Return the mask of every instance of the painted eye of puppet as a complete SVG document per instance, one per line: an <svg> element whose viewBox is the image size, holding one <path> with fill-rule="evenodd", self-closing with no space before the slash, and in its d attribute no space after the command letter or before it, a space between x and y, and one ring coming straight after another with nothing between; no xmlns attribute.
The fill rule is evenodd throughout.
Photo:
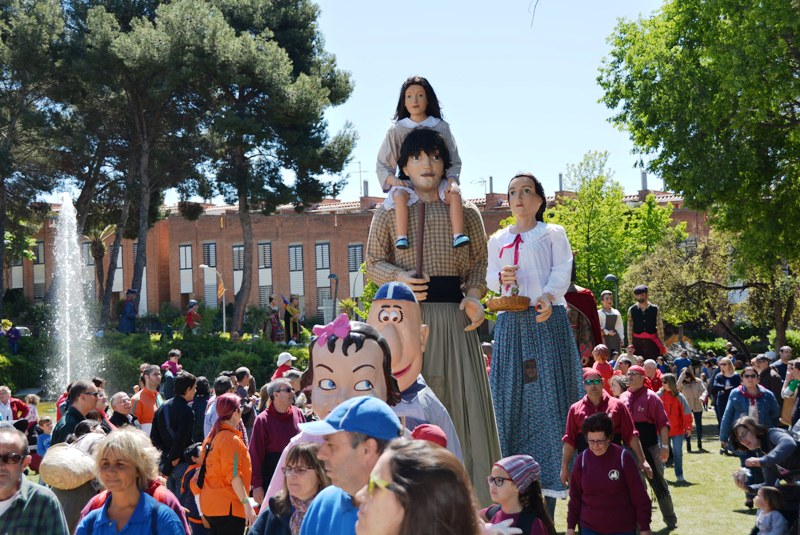
<svg viewBox="0 0 800 535"><path fill-rule="evenodd" d="M333 380L329 379L323 379L318 382L319 387L323 390L333 390L336 388L336 384Z"/></svg>
<svg viewBox="0 0 800 535"><path fill-rule="evenodd" d="M355 390L360 392L373 390L374 387L371 381L365 379L355 384L354 389Z"/></svg>
<svg viewBox="0 0 800 535"><path fill-rule="evenodd" d="M382 310L378 315L378 321L381 323L386 323L391 322L398 323L402 321L403 317L402 312L393 310L392 311L386 310Z"/></svg>

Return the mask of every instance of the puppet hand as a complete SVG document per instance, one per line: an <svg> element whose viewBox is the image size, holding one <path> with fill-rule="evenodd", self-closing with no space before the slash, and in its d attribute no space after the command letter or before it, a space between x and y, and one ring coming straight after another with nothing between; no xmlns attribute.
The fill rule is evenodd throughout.
<svg viewBox="0 0 800 535"><path fill-rule="evenodd" d="M516 273L518 269L518 266L513 266L504 266L500 272L499 277L501 285L511 285L517 283L517 278ZM502 287L501 292L502 294Z"/></svg>
<svg viewBox="0 0 800 535"><path fill-rule="evenodd" d="M513 519L507 519L497 524L483 523L482 535L514 535L523 533L520 528L512 527Z"/></svg>
<svg viewBox="0 0 800 535"><path fill-rule="evenodd" d="M548 320L552 313L552 306L550 300L546 294L539 297L534 301L534 305L539 314L536 317L536 321L540 323Z"/></svg>
<svg viewBox="0 0 800 535"><path fill-rule="evenodd" d="M446 191L448 193L459 195L461 194L461 190L460 186L454 179L450 178L448 178L448 185Z"/></svg>
<svg viewBox="0 0 800 535"><path fill-rule="evenodd" d="M418 301L423 301L427 298L428 284L430 280L429 276L425 275L421 278L416 277L414 272L410 271L405 271L398 274L397 281L406 284L414 293Z"/></svg>
<svg viewBox="0 0 800 535"><path fill-rule="evenodd" d="M464 297L460 304L459 309L464 311L471 322L472 323L463 330L470 331L476 329L484 320L484 309L482 303L476 297Z"/></svg>

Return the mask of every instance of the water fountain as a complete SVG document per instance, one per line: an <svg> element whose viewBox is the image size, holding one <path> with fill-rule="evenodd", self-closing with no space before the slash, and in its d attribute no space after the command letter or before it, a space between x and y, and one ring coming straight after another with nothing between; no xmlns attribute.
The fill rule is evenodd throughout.
<svg viewBox="0 0 800 535"><path fill-rule="evenodd" d="M54 305L55 315L54 336L58 349L58 356L48 369L47 387L50 392L61 392L66 384L77 379L89 379L103 372L104 364L102 356L94 348L92 329L87 311L87 295L89 291L85 274L85 263L81 253L80 238L77 231L76 211L69 194L63 193L60 213L57 218L54 248L55 266L55 298Z"/></svg>

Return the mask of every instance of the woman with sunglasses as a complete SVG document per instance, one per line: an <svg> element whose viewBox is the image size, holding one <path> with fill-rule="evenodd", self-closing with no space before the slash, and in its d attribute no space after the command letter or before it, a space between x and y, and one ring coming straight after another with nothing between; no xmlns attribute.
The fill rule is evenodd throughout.
<svg viewBox="0 0 800 535"><path fill-rule="evenodd" d="M753 367L746 367L741 375L743 384L731 391L721 422L719 435L722 448L735 449L728 443L733 425L741 416L753 416L758 423L768 428L776 427L779 422L780 409L773 393L758 384L759 378L758 374ZM745 460L753 455L749 452L739 454L741 466L745 466ZM746 507L753 507L753 494L747 494L745 503ZM753 481L761 481L761 475L759 470L753 470Z"/></svg>
<svg viewBox="0 0 800 535"><path fill-rule="evenodd" d="M599 412L585 418L582 429L589 447L578 455L573 465L570 480L566 535L575 535L575 528L579 523L581 535L635 535L638 527L639 535L650 535L651 503L638 469L636 461L631 452L611 442L613 434L613 422L605 412Z"/></svg>
<svg viewBox="0 0 800 535"><path fill-rule="evenodd" d="M300 443L291 448L287 455L285 464L282 469L285 480L285 489L269 500L269 504L261 513L249 532L250 535L298 535L307 509L314 497L324 488L330 485L330 480L326 474L323 463L317 458L317 453L321 445L313 443Z"/></svg>
<svg viewBox="0 0 800 535"><path fill-rule="evenodd" d="M218 397L216 401L217 420L203 443L202 450L201 471L205 465L204 483L200 492L200 510L209 527L211 535L236 534L243 533L246 527L254 523L256 516L249 498L252 471L249 453L242 439L242 433L239 429L241 418L240 398L237 394L227 393Z"/></svg>
<svg viewBox="0 0 800 535"><path fill-rule="evenodd" d="M355 495L359 505L356 535L477 535L481 532L478 515L474 508L474 497L469 479L460 461L446 449L426 441L418 440L408 441L400 439L392 442L378 460L373 469L368 484Z"/></svg>
<svg viewBox="0 0 800 535"><path fill-rule="evenodd" d="M521 528L523 535L557 535L552 520L546 510L539 480L541 473L540 465L529 455L514 455L500 460L493 465L488 481L491 498L496 504L480 512L493 525L511 519L511 527Z"/></svg>
<svg viewBox="0 0 800 535"><path fill-rule="evenodd" d="M741 378L735 371L732 361L729 357L725 357L719 360L719 372L715 374L712 383L709 388L709 392L714 400L714 407L718 423L721 425L724 412L727 406L729 396L733 390L741 385ZM722 449L719 453L723 454L726 450Z"/></svg>

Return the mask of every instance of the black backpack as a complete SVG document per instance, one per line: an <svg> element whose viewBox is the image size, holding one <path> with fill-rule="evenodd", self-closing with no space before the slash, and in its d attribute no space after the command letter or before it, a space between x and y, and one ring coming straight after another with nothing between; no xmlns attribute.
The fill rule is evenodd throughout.
<svg viewBox="0 0 800 535"><path fill-rule="evenodd" d="M534 522L538 518L534 511L528 508L524 508L521 512L517 522L512 526L522 530L522 535L528 535ZM498 504L494 504L487 509L486 516L489 521L501 510L501 506Z"/></svg>

